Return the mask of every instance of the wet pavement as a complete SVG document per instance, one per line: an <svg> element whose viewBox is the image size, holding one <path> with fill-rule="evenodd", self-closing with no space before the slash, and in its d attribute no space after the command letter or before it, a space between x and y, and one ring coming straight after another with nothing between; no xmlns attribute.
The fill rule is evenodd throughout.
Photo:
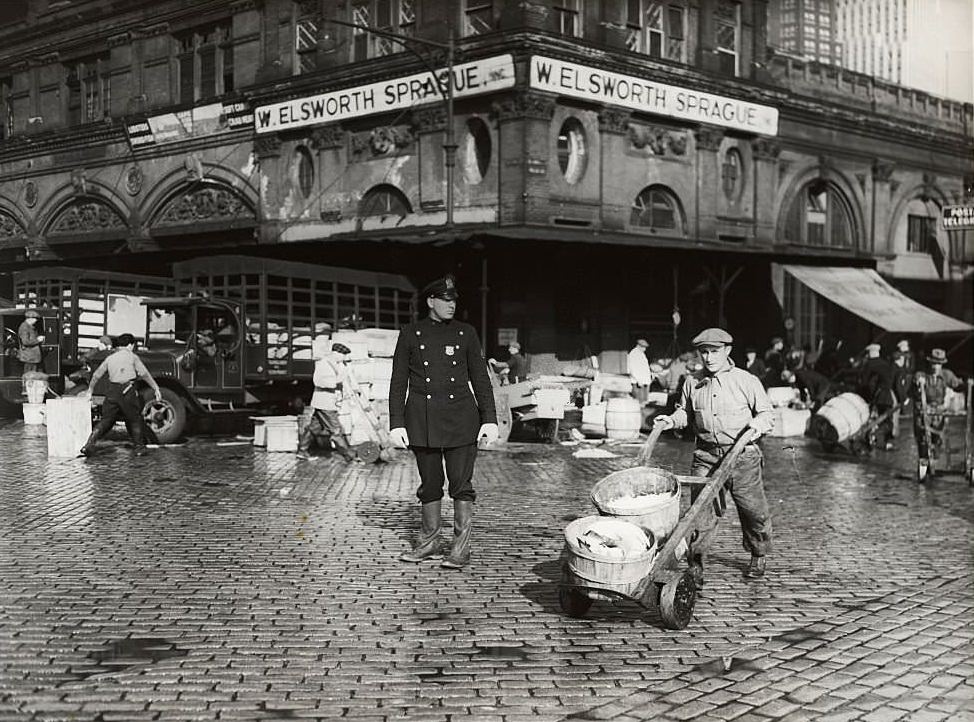
<svg viewBox="0 0 974 722"><path fill-rule="evenodd" d="M959 475L916 485L912 445L862 461L843 454L824 454L813 440L765 439L766 474L777 539L765 580L747 581L741 575L747 561L734 512L723 520L692 622L684 631L665 630L657 615L629 603L595 603L585 619L571 619L560 611L557 594L563 529L570 520L593 512L588 491L602 476L631 464L636 447L614 447L616 459L573 459L571 448L533 444L480 455L475 482L478 492L474 563L460 572L396 561L418 529L415 468L405 451L391 464L348 468L328 458L305 462L216 439L197 439L138 458L119 440L92 459L47 461L44 429L0 422L0 720L487 720L974 720L974 492ZM690 445L668 439L658 446L655 461L680 473L689 467Z"/></svg>

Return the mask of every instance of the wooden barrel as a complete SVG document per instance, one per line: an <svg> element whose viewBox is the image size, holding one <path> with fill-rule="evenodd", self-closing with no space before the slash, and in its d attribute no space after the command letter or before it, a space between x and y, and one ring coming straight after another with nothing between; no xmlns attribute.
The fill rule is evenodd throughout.
<svg viewBox="0 0 974 722"><path fill-rule="evenodd" d="M646 550L623 558L607 558L594 553L579 543L579 537L589 528L596 524L604 524L605 517L590 516L575 520L568 525L565 530L568 570L578 583L586 587L606 589L624 594L632 593L649 572L656 555L655 541L649 537L645 536L642 530L625 522L617 521L618 528L628 535L634 534L641 536Z"/></svg>
<svg viewBox="0 0 974 722"><path fill-rule="evenodd" d="M665 469L640 466L615 472L603 478L592 488L591 499L599 512L636 525L657 540L666 539L676 526L680 517L681 487L676 477ZM622 505L618 500L627 497L645 497L643 506Z"/></svg>
<svg viewBox="0 0 974 722"><path fill-rule="evenodd" d="M867 402L855 393L847 392L834 397L825 403L816 414L818 420L814 426L817 435L823 443L841 443L852 436L864 426L869 418L869 406ZM822 420L828 423L823 424Z"/></svg>
<svg viewBox="0 0 974 722"><path fill-rule="evenodd" d="M607 399L605 425L607 438L621 440L638 438L642 422L642 411L640 403L632 397L617 397Z"/></svg>

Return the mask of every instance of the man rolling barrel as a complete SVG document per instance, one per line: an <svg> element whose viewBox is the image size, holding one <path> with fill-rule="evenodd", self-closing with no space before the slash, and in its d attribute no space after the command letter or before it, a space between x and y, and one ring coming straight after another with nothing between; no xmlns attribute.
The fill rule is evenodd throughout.
<svg viewBox="0 0 974 722"><path fill-rule="evenodd" d="M700 354L704 365L702 376L685 378L674 413L655 417L654 425L679 429L687 426L692 414L696 436L696 443L691 470L692 476L707 476L747 427L763 435L773 428L774 421L771 403L759 378L735 366L730 356L733 337L721 328L708 328L691 341ZM752 556L744 577L759 578L765 574L766 555L771 551L772 522L763 484L763 454L753 440L744 447L735 463L726 484L737 507L742 529L744 547ZM716 529L715 520L711 515L708 527L700 530L702 535L692 545L689 556L690 571L698 587L703 583L703 556ZM691 502L696 500L701 487L693 487Z"/></svg>

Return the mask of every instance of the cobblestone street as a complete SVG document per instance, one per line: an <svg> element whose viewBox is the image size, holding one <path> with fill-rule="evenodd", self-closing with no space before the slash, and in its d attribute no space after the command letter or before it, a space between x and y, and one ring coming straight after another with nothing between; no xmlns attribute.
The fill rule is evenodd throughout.
<svg viewBox="0 0 974 722"><path fill-rule="evenodd" d="M938 478L921 487L913 479L912 441L903 437L898 451L860 462L803 439L765 439L766 479L775 518L776 546L764 581L746 581L736 513L724 518L691 626L675 633L633 604L596 603L585 620L563 615L557 597L563 529L570 519L593 513L588 491L601 476L630 464L637 447L612 447L623 456L610 460L572 459L570 447L521 444L479 456L474 562L461 572L397 561L418 527L417 476L411 456L402 451L393 464L349 468L327 458L301 463L293 457L203 438L136 458L119 436L92 459L47 461L44 428L5 421L0 432L0 720L218 720L223 719L514 720L974 720L974 493L959 476ZM686 474L691 445L666 439L655 453L659 464Z"/></svg>

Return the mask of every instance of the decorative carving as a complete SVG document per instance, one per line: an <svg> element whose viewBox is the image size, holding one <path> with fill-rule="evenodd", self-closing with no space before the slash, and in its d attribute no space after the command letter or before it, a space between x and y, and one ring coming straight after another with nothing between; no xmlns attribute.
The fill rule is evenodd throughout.
<svg viewBox="0 0 974 722"><path fill-rule="evenodd" d="M633 147L642 150L648 150L652 155L663 156L668 152L673 155L686 155L688 141L685 133L658 126L648 125L637 125L633 124L629 126L628 137Z"/></svg>
<svg viewBox="0 0 974 722"><path fill-rule="evenodd" d="M118 47L127 44L131 41L131 37L128 32L124 32L109 37L107 43L109 48Z"/></svg>
<svg viewBox="0 0 974 722"><path fill-rule="evenodd" d="M890 188L891 192L895 193L900 186L901 185L900 181L894 179L890 181Z"/></svg>
<svg viewBox="0 0 974 722"><path fill-rule="evenodd" d="M36 184L32 181L27 181L24 190L24 196L25 204L32 209L36 204L38 200L38 193Z"/></svg>
<svg viewBox="0 0 974 722"><path fill-rule="evenodd" d="M25 236L25 230L17 220L4 212L0 211L0 239L7 239Z"/></svg>
<svg viewBox="0 0 974 722"><path fill-rule="evenodd" d="M344 145L346 132L337 124L330 124L313 130L311 137L311 144L315 149L320 150L336 148L340 148Z"/></svg>
<svg viewBox="0 0 974 722"><path fill-rule="evenodd" d="M71 170L71 181L76 193L80 195L88 195L88 188L85 169L81 168Z"/></svg>
<svg viewBox="0 0 974 722"><path fill-rule="evenodd" d="M631 112L613 108L605 108L599 112L599 127L601 131L609 133L622 134L627 134L631 132L630 124L631 116Z"/></svg>
<svg viewBox="0 0 974 722"><path fill-rule="evenodd" d="M88 199L79 199L62 210L50 225L49 235L56 235L123 230L127 227L124 220L115 209L100 200Z"/></svg>
<svg viewBox="0 0 974 722"><path fill-rule="evenodd" d="M255 219L254 210L238 195L228 188L207 186L201 188L194 186L193 189L174 199L162 210L154 226L178 226L203 222L242 219Z"/></svg>
<svg viewBox="0 0 974 722"><path fill-rule="evenodd" d="M724 136L723 131L715 128L701 127L694 131L696 142L697 150L717 151Z"/></svg>
<svg viewBox="0 0 974 722"><path fill-rule="evenodd" d="M335 209L331 210L324 210L320 211L320 217L322 221L329 222L339 222L342 218L342 211L339 209Z"/></svg>
<svg viewBox="0 0 974 722"><path fill-rule="evenodd" d="M143 187L144 177L143 173L138 166L131 166L126 173L126 189L130 195L137 195Z"/></svg>
<svg viewBox="0 0 974 722"><path fill-rule="evenodd" d="M370 131L351 134L351 147L353 154L361 154L367 151L373 156L390 155L402 151L414 142L414 136L411 129L407 126L393 126L389 127L377 127Z"/></svg>
<svg viewBox="0 0 974 722"><path fill-rule="evenodd" d="M881 161L877 159L874 162L872 166L872 177L874 181L883 182L889 182L892 175L895 169L895 165L893 163Z"/></svg>
<svg viewBox="0 0 974 722"><path fill-rule="evenodd" d="M413 124L416 128L418 133L428 133L443 130L446 128L447 117L444 108L437 106L428 108L413 110L412 115Z"/></svg>
<svg viewBox="0 0 974 722"><path fill-rule="evenodd" d="M535 92L521 91L507 96L492 103L492 115L499 120L522 119L534 119L550 121L554 113L555 107L555 102L553 97Z"/></svg>
<svg viewBox="0 0 974 722"><path fill-rule="evenodd" d="M755 159L772 161L777 159L781 152L781 147L780 143L774 140L763 138L752 141L752 152Z"/></svg>
<svg viewBox="0 0 974 722"><path fill-rule="evenodd" d="M258 135L254 143L254 150L258 158L276 157L280 155L282 143L280 137L275 134Z"/></svg>

